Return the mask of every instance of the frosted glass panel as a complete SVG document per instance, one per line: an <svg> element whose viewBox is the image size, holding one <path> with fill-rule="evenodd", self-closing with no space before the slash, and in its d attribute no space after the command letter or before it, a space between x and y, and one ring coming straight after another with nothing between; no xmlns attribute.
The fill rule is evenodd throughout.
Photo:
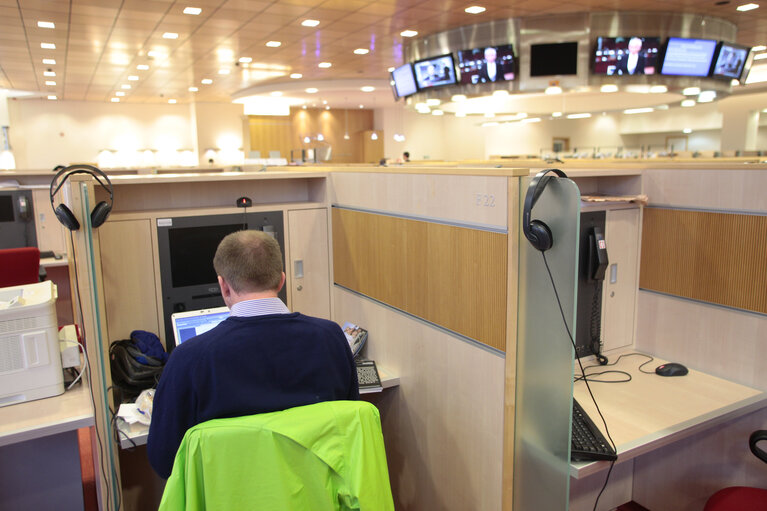
<svg viewBox="0 0 767 511"><path fill-rule="evenodd" d="M541 253L526 240L520 226L519 286L514 484L514 509L563 511L568 509L569 493L569 459L572 383L574 354ZM580 194L576 185L568 179L551 179L532 211L532 218L545 222L552 231L553 247L545 253L570 331L574 331L575 323ZM530 178L524 178L520 188L520 217Z"/></svg>

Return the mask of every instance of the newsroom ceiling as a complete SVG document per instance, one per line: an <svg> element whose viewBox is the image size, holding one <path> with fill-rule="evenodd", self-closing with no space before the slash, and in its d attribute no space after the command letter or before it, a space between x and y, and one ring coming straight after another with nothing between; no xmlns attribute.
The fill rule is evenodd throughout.
<svg viewBox="0 0 767 511"><path fill-rule="evenodd" d="M387 79L387 68L402 64L402 45L408 40L399 34L406 29L417 31L419 36L489 20L588 11L668 11L703 14L727 19L738 25L738 43L751 46L767 44L767 6L748 12L736 12L736 7L746 1L656 0L583 0L563 2L548 0L375 0L190 0L182 2L167 0L0 0L0 88L27 91L66 100L111 101L142 103L176 101L230 101L234 92L270 81L283 82L349 79ZM486 12L472 16L463 10L472 5L486 6ZM183 14L187 6L202 9L198 15ZM303 21L309 19L321 22L315 27L302 26ZM38 22L53 22L54 28L39 27ZM355 54L356 49L368 50L368 54ZM319 63L331 63L330 67L319 68ZM40 46L44 43L55 45L55 49Z"/></svg>

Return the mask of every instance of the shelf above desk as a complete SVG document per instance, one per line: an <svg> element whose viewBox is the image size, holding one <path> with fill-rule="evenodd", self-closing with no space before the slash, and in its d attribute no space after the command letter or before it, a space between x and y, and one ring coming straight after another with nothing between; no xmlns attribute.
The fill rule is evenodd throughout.
<svg viewBox="0 0 767 511"><path fill-rule="evenodd" d="M687 376L675 377L662 377L655 374L643 374L637 369L645 360L641 357L627 357L608 369L627 371L633 377L630 382L612 384L591 382L591 388L605 418L618 451L618 463L629 460L662 447L698 432L718 425L767 406L767 393L759 390L693 370ZM583 382L577 382L572 393L595 423L604 432L599 416ZM579 479L604 470L609 466L607 462L571 463L571 477ZM667 361L656 359L643 368L650 371ZM605 368L594 368L590 371L601 371ZM609 374L597 378L609 379Z"/></svg>

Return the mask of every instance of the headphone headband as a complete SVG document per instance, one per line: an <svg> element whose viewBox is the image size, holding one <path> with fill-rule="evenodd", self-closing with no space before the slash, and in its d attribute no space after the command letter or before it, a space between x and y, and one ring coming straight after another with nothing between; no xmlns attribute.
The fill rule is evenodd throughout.
<svg viewBox="0 0 767 511"><path fill-rule="evenodd" d="M531 211L545 188L549 180L554 176L547 175L553 173L562 178L567 178L567 176L563 171L554 168L550 168L536 174L529 184L527 193L525 199L523 211L523 232L525 236L536 249L544 251L551 247L553 242L549 228L545 223L537 220L531 220Z"/></svg>
<svg viewBox="0 0 767 511"><path fill-rule="evenodd" d="M112 183L107 175L95 166L84 164L76 164L61 169L56 174L52 180L50 185L49 194L51 206L60 222L70 230L75 230L79 229L80 225L78 220L65 204L54 205L54 196L61 188L69 177L76 174L87 174L92 176L99 184L103 188L109 193L109 204L103 201L96 204L91 213L91 225L95 228L100 226L105 221L112 209L114 198ZM102 181L102 177L106 182Z"/></svg>

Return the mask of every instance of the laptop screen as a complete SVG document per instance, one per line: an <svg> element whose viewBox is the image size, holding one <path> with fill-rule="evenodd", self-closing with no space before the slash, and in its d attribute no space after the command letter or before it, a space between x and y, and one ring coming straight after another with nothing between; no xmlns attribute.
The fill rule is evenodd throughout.
<svg viewBox="0 0 767 511"><path fill-rule="evenodd" d="M176 313L171 316L176 346L193 337L201 334L213 328L229 316L230 312L227 307L220 307L216 308Z"/></svg>

